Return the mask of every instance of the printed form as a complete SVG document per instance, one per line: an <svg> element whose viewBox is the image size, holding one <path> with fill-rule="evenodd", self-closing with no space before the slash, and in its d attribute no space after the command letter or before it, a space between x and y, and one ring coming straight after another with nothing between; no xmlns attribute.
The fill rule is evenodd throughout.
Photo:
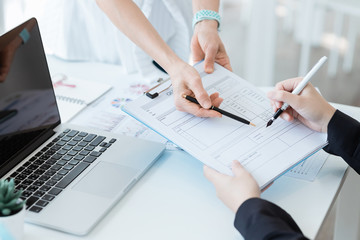
<svg viewBox="0 0 360 240"><path fill-rule="evenodd" d="M231 175L231 161L237 160L255 177L260 187L264 187L290 168L326 145L326 134L319 133L311 130L297 121L287 122L279 118L271 127L265 127L273 112L269 101L263 92L231 72L216 64L214 73L206 74L203 70L203 62L194 66L199 72L205 88L209 94L218 92L224 100L220 108L251 121L256 127L244 124L224 116L220 118L200 118L184 112L177 111L174 105L171 87L153 100L144 95L134 101L127 104L123 110L159 133L204 163L220 172Z"/></svg>

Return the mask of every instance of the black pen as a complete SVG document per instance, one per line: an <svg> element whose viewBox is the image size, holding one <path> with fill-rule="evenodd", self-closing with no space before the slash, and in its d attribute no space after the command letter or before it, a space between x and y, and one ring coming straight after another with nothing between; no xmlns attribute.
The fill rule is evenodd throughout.
<svg viewBox="0 0 360 240"><path fill-rule="evenodd" d="M218 112L228 117L241 122L248 125L256 126L256 125L247 120L233 114L223 110L214 106L211 106L210 109ZM196 104L197 104L201 105L199 103L196 99L192 97L187 95L183 95L184 98Z"/></svg>

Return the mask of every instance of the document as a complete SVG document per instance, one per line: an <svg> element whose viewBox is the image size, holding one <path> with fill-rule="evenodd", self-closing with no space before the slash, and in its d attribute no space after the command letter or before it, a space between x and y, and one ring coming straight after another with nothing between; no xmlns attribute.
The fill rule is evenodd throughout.
<svg viewBox="0 0 360 240"><path fill-rule="evenodd" d="M298 121L288 122L279 118L271 127L266 128L266 124L273 114L269 101L264 93L248 82L217 64L212 74L205 74L203 61L195 66L202 78L203 84L209 95L217 91L224 100L220 108L253 122L256 127L244 124L224 116L220 118L200 118L184 112L177 111L174 105L171 88L161 93L157 98L151 99L144 95L124 106L123 110L159 133L207 165L223 173L232 175L231 164L233 160L237 160L254 176L260 187L264 187L292 167L327 144L327 138L326 134L315 132L305 126Z"/></svg>
<svg viewBox="0 0 360 240"><path fill-rule="evenodd" d="M103 83L91 81L87 81L65 76L67 75L59 74L52 77L53 85L54 89L60 114L62 122L67 122L86 107L89 105L112 88L112 86Z"/></svg>
<svg viewBox="0 0 360 240"><path fill-rule="evenodd" d="M86 108L78 115L71 119L70 123L89 127L101 130L134 137L162 143L166 143L169 141L126 114L120 109L124 104L141 95L143 92L131 86L126 87L114 85L112 90L111 90L104 96L95 101ZM167 149L171 147L169 143Z"/></svg>
<svg viewBox="0 0 360 240"><path fill-rule="evenodd" d="M313 181L315 180L317 175L324 164L329 155L329 154L324 151L325 150L321 150L316 153L294 167L288 171L285 175L285 176L292 177L300 179L309 181Z"/></svg>

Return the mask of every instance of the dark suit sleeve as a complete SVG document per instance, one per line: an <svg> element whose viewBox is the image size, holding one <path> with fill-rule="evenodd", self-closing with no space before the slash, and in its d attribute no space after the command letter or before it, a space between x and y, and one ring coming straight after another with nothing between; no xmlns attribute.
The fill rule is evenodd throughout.
<svg viewBox="0 0 360 240"><path fill-rule="evenodd" d="M335 113L328 125L328 145L323 149L327 152L341 157L360 175L360 123L356 120L352 118L338 110L337 109Z"/></svg>
<svg viewBox="0 0 360 240"><path fill-rule="evenodd" d="M302 233L297 225L288 213L276 205L260 198L252 198L244 202L237 211L234 224L236 229L241 233L246 240L257 239L271 239L282 240L307 239ZM360 174L360 123L347 115L338 110L336 110L328 125L328 140L329 144L323 149L329 153L341 156L355 171Z"/></svg>
<svg viewBox="0 0 360 240"><path fill-rule="evenodd" d="M234 223L235 228L241 233L246 240L272 239L281 240L301 240L308 239L303 234L295 222L289 214L275 204L259 198L252 198L244 202L237 211Z"/></svg>

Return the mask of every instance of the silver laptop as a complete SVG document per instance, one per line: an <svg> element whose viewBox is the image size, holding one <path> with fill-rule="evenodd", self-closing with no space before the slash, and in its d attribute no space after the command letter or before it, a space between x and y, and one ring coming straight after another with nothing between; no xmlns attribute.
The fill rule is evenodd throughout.
<svg viewBox="0 0 360 240"><path fill-rule="evenodd" d="M61 124L60 118L36 19L31 19L0 37L0 172L1 178L11 177L15 179L17 189L24 189L23 196L27 203L26 221L32 223L70 233L78 235L86 235L95 225L135 183L161 154L165 145L157 143L66 124Z"/></svg>

